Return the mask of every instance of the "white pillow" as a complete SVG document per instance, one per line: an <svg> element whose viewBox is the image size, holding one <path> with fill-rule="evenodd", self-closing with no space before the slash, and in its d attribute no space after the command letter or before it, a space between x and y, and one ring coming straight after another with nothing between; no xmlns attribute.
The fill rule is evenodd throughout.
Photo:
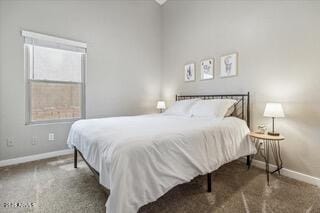
<svg viewBox="0 0 320 213"><path fill-rule="evenodd" d="M163 114L166 115L185 115L190 116L190 110L194 103L198 101L200 99L188 99L186 100L176 101L173 105L168 108Z"/></svg>
<svg viewBox="0 0 320 213"><path fill-rule="evenodd" d="M197 117L208 117L221 118L225 117L228 111L237 101L232 99L212 99L208 100L200 100L195 103L192 107L190 111L191 111L191 115Z"/></svg>

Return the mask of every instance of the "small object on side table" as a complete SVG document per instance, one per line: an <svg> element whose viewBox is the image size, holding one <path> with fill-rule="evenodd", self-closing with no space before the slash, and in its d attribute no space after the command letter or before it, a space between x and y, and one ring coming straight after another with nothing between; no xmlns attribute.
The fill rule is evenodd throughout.
<svg viewBox="0 0 320 213"><path fill-rule="evenodd" d="M265 125L261 124L262 125L258 125L258 131L255 133L261 134L265 134L265 133L267 129Z"/></svg>
<svg viewBox="0 0 320 213"><path fill-rule="evenodd" d="M276 172L280 175L280 170L281 170L283 166L282 157L281 159L280 141L286 140L283 136L279 135L280 136L274 136L266 134L261 134L252 132L249 134L256 146L257 150L257 154L260 154L264 159L266 164L266 168L267 180L269 186L269 174L271 173L272 174ZM270 173L269 167L270 157L270 147L276 164L277 165L277 169L271 172ZM263 146L263 149L261 149L261 146Z"/></svg>

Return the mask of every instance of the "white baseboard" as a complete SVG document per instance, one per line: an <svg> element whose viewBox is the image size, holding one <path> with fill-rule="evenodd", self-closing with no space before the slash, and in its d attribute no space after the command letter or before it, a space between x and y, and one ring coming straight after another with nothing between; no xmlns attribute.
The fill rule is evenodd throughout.
<svg viewBox="0 0 320 213"><path fill-rule="evenodd" d="M63 150L51 152L40 154L33 155L22 157L9 159L0 161L0 167L2 167L12 165L29 162L38 160L50 158L54 157L61 156L73 153L73 150L71 149L66 149L64 150Z"/></svg>
<svg viewBox="0 0 320 213"><path fill-rule="evenodd" d="M281 174L287 177L288 177L304 182L320 187L320 178L315 177L301 173L285 168L282 168L281 170ZM258 168L265 169L265 162L253 159L252 162L252 166L254 166ZM270 170L274 170L278 167L276 165L270 164L269 163L270 169Z"/></svg>

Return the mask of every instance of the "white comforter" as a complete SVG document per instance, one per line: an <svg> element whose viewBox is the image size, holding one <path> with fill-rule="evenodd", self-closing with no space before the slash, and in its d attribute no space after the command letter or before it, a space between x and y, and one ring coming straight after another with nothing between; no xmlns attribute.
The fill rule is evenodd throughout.
<svg viewBox="0 0 320 213"><path fill-rule="evenodd" d="M88 163L100 173L100 183L111 190L106 205L106 213L130 213L137 212L140 207L157 199L178 184L188 182L198 175L206 174L215 170L224 164L240 157L255 153L256 149L248 137L249 130L245 122L237 118L225 118L221 120L209 118L197 118L162 115L145 115L137 116L82 120L73 123L68 138L68 144L70 148L74 146L81 151Z"/></svg>

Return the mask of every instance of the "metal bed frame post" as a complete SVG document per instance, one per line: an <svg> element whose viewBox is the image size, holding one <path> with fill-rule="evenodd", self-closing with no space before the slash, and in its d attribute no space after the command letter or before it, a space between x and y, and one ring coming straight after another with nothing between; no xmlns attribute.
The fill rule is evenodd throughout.
<svg viewBox="0 0 320 213"><path fill-rule="evenodd" d="M247 95L247 117L246 121L247 119L247 124L250 130L250 92L248 92ZM251 158L252 158L249 154L247 157L247 164L248 170L250 169L252 160Z"/></svg>
<svg viewBox="0 0 320 213"><path fill-rule="evenodd" d="M74 146L74 168L77 168L77 150Z"/></svg>
<svg viewBox="0 0 320 213"><path fill-rule="evenodd" d="M208 173L207 176L207 192L212 192L212 173Z"/></svg>

